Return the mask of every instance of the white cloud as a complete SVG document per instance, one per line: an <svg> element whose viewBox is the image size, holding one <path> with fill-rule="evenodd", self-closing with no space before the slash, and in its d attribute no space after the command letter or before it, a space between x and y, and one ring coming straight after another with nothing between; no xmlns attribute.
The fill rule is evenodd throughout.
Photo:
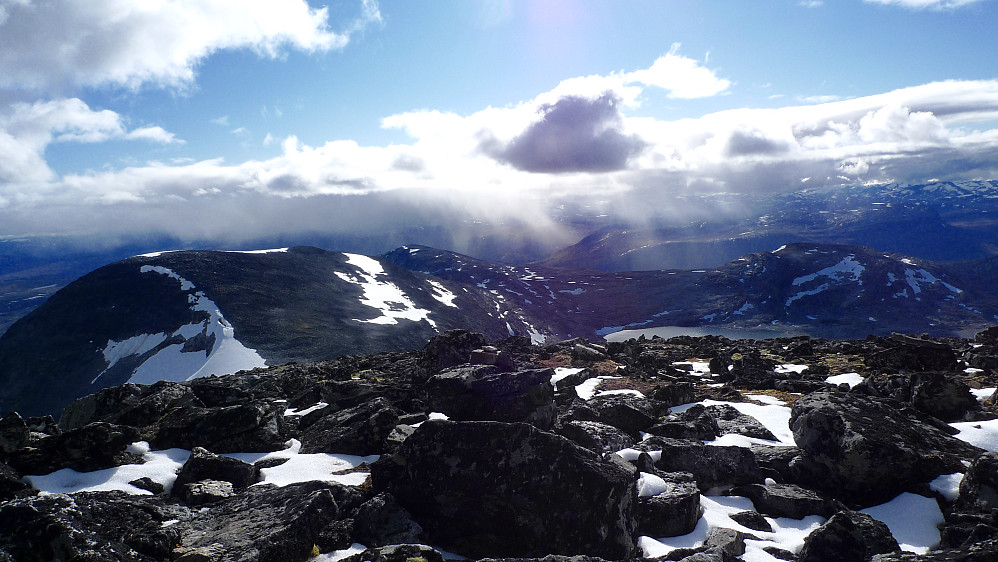
<svg viewBox="0 0 998 562"><path fill-rule="evenodd" d="M989 129L998 118L998 81L945 81L846 100L763 109L743 108L707 114L693 119L666 120L635 116L642 91L653 85L624 79L626 73L570 79L528 101L507 107L489 107L467 115L428 110L386 116L381 126L403 130L411 139L406 143L365 147L351 140L336 140L310 147L293 136L280 140L269 134L263 142L281 145L281 153L273 158L232 164L217 160L177 164L148 164L119 170L56 177L25 172L41 161L45 144L62 139L77 141L155 134L152 128L127 132L116 113L92 111L76 99L49 106L23 106L19 114L36 116L19 127L9 116L0 129L0 172L12 181L0 189L5 206L0 213L1 234L56 229L84 229L103 222L117 229L155 229L180 236L245 236L309 230L376 231L389 221L476 216L496 221L507 218L545 224L548 207L566 199L578 204L606 199L616 213L665 213L677 204L676 194L723 191L774 191L796 189L805 179L810 187L885 181L921 181L935 177L958 179L998 176L998 129ZM554 146L553 158L536 163L513 149L520 142L532 148ZM621 149L611 161L588 160L594 151L608 147ZM86 224L73 224L64 215L91 216ZM66 212L83 206L93 211L89 214ZM108 221L91 220L104 215L119 217Z"/></svg>
<svg viewBox="0 0 998 562"><path fill-rule="evenodd" d="M142 140L163 143L178 143L183 142L160 127L153 126L141 127L128 132L120 115L110 110L93 110L78 98L12 104L0 117L0 181L45 181L53 178L52 172L44 160L44 151L49 144L56 142L96 143L113 139Z"/></svg>
<svg viewBox="0 0 998 562"><path fill-rule="evenodd" d="M932 9L936 10L957 8L981 1L982 0L864 0L865 2L886 5L893 5L911 9Z"/></svg>
<svg viewBox="0 0 998 562"><path fill-rule="evenodd" d="M732 84L729 80L717 77L714 71L705 68L696 60L677 54L680 44L675 43L667 54L657 59L649 68L628 73L623 76L626 83L638 83L667 90L670 97L687 99L713 96L727 91Z"/></svg>
<svg viewBox="0 0 998 562"><path fill-rule="evenodd" d="M108 84L136 87L146 83L171 86L185 86L193 81L197 65L211 53L223 49L249 48L266 57L279 57L288 48L312 52L343 48L349 41L350 36L381 17L375 0L364 0L360 16L342 31L331 30L326 8L313 9L303 0L221 0L137 2L130 0L39 0L6 3L0 18L0 87L60 92L67 87Z"/></svg>

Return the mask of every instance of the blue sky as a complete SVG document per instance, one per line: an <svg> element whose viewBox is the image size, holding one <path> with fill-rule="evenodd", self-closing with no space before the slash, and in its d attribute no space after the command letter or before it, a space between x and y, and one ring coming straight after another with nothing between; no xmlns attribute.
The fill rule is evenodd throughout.
<svg viewBox="0 0 998 562"><path fill-rule="evenodd" d="M513 215L543 224L550 206L566 198L614 201L619 213L650 206L664 213L678 211L677 196L726 191L775 191L865 183L998 178L998 49L994 49L998 4L993 0L879 0L728 2L514 0L428 2L261 0L142 3L124 0L0 0L0 236L153 232L192 237L246 237L290 231L361 228L431 208L492 218Z"/></svg>

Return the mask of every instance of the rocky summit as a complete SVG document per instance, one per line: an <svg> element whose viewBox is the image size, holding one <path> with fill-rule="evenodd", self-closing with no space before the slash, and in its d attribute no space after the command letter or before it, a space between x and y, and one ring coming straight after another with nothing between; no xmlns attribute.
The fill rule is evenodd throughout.
<svg viewBox="0 0 998 562"><path fill-rule="evenodd" d="M453 558L589 562L601 560L985 561L998 559L998 327L968 339L897 335L856 340L826 340L804 336L764 340L732 340L717 336L638 339L602 344L576 339L540 346L521 336L490 343L482 335L456 329L434 337L420 350L258 368L226 376L109 387L70 403L57 419L8 413L0 421L0 560L361 561L424 562Z"/></svg>

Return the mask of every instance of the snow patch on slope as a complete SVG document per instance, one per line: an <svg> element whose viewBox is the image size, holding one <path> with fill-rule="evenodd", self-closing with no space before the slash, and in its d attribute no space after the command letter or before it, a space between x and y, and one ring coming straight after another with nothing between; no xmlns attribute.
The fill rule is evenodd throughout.
<svg viewBox="0 0 998 562"><path fill-rule="evenodd" d="M178 382L212 374L221 375L234 373L241 370L267 366L265 361L255 350L245 346L235 338L233 327L224 317L216 304L199 291L188 295L192 310L208 313L208 318L202 322L189 324L180 327L171 334L145 334L132 337L120 342L109 340L103 351L104 356L110 365L93 380L95 381L123 358L144 354L163 344L172 336L179 336L186 340L196 336L203 336L206 342L212 342L203 349L196 351L184 351L184 342L169 345L157 352L137 367L127 382L146 384L151 384L163 379ZM166 267L144 265L139 270L143 273L156 273L169 276L179 282L183 291L193 291L196 285Z"/></svg>
<svg viewBox="0 0 998 562"><path fill-rule="evenodd" d="M359 322L376 324L395 325L401 319L417 322L424 320L436 329L436 323L429 318L429 310L418 308L402 290L392 282L379 280L378 277L386 274L380 262L367 256L345 253L347 263L359 269L357 276L336 272L337 277L344 281L362 286L363 294L359 302L381 312L380 316L367 320L353 319Z"/></svg>
<svg viewBox="0 0 998 562"><path fill-rule="evenodd" d="M862 286L861 274L865 271L865 267L856 260L854 255L850 254L834 265L830 266L811 274L795 278L791 283L795 288L815 280L820 277L824 277L830 279L816 288L802 291L788 298L785 302L785 306L789 306L795 301L806 296L814 295L830 288L833 284L837 285L845 281L853 281Z"/></svg>

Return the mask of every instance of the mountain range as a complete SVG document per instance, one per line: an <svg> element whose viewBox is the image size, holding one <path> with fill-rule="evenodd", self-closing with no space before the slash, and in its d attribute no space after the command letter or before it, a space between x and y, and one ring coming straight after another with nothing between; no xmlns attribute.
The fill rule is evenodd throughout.
<svg viewBox="0 0 998 562"><path fill-rule="evenodd" d="M456 328L476 330L491 340L520 334L539 344L577 337L594 340L629 329L675 326L721 329L763 329L773 336L797 333L844 339L904 331L942 336L971 334L998 321L998 299L990 260L942 264L857 246L793 243L766 252L752 253L713 269L618 272L499 264L424 246L404 246L377 257L305 247L251 252L181 251L139 255L99 268L68 285L0 336L0 411L16 410L26 415L56 414L73 399L125 382L152 384L159 380L179 381L263 366L418 348L437 333Z"/></svg>

